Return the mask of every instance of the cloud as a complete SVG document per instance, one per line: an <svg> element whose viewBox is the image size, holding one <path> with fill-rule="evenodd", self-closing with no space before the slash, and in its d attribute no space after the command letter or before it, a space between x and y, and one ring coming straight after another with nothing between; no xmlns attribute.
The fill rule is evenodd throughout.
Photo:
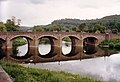
<svg viewBox="0 0 120 82"><path fill-rule="evenodd" d="M23 25L28 25L43 24L47 24L53 21L53 20L65 18L69 18L86 19L91 19L105 16L109 15L116 14L120 13L120 5L117 1L116 3L117 0L110 0L112 1L106 0L91 0L89 3L89 0L4 0L0 0L2 4L2 7L0 7L0 11L1 9L3 10L2 13L3 19L6 19L11 17L12 16L16 16L16 17L21 19ZM2 3L2 2L1 1L8 1Z"/></svg>
<svg viewBox="0 0 120 82"><path fill-rule="evenodd" d="M79 5L77 6L84 9L85 8L94 8L95 9L99 7L97 5L85 4L83 5Z"/></svg>
<svg viewBox="0 0 120 82"><path fill-rule="evenodd" d="M45 4L47 0L30 0L31 3L36 4Z"/></svg>
<svg viewBox="0 0 120 82"><path fill-rule="evenodd" d="M8 0L0 0L0 2L6 1Z"/></svg>

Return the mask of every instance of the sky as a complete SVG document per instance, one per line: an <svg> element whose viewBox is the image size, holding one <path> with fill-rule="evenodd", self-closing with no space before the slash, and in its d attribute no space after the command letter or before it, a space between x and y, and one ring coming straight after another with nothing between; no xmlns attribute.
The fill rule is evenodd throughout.
<svg viewBox="0 0 120 82"><path fill-rule="evenodd" d="M31 26L38 25L45 25L49 24L53 21L55 20L68 18L77 19L92 19L101 18L105 16L111 15L115 15L115 14L119 15L120 13L120 0L0 0L0 21L6 22L5 21L15 15L16 19L21 19L21 25Z"/></svg>

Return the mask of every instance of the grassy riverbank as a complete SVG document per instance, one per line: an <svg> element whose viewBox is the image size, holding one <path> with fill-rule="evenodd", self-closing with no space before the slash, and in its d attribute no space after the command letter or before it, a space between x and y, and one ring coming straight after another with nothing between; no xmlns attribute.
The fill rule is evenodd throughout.
<svg viewBox="0 0 120 82"><path fill-rule="evenodd" d="M100 82L102 81L98 81L87 77L83 77L78 75L74 75L69 73L61 72L63 71L59 72L55 71L51 71L43 69L39 69L31 68L24 67L16 63L10 62L6 62L0 61L0 64L3 68L11 77L13 81L14 82Z"/></svg>

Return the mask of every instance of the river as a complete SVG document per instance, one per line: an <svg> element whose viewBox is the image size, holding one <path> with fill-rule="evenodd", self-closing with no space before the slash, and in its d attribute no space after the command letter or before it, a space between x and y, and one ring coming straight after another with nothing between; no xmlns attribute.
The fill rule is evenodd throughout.
<svg viewBox="0 0 120 82"><path fill-rule="evenodd" d="M25 66L27 66L35 68L39 68L52 70L63 71L72 73L77 74L84 75L82 76L87 76L95 78L102 80L106 82L120 82L120 54L118 51L118 53L110 55L109 57L101 57L88 59L78 60L67 61L55 62L44 63L30 64L31 63L27 64L22 64ZM50 51L50 45L39 45L40 49L39 47L39 52L43 54L44 55ZM71 48L71 46L67 46L63 45L62 50L64 54L66 54L70 52ZM27 45L23 45L25 46L22 46L18 48L21 53L22 54L26 53L27 48L26 50Z"/></svg>

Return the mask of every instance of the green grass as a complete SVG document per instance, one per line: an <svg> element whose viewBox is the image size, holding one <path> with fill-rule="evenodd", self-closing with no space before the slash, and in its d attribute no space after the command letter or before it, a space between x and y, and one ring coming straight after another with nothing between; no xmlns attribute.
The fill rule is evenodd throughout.
<svg viewBox="0 0 120 82"><path fill-rule="evenodd" d="M75 75L68 73L67 73L60 71L61 72L55 71L51 71L43 69L39 69L24 67L16 63L10 62L0 61L0 64L3 68L9 75L12 79L13 81L14 82L100 82L102 81L98 81L87 77L82 77L79 75Z"/></svg>

